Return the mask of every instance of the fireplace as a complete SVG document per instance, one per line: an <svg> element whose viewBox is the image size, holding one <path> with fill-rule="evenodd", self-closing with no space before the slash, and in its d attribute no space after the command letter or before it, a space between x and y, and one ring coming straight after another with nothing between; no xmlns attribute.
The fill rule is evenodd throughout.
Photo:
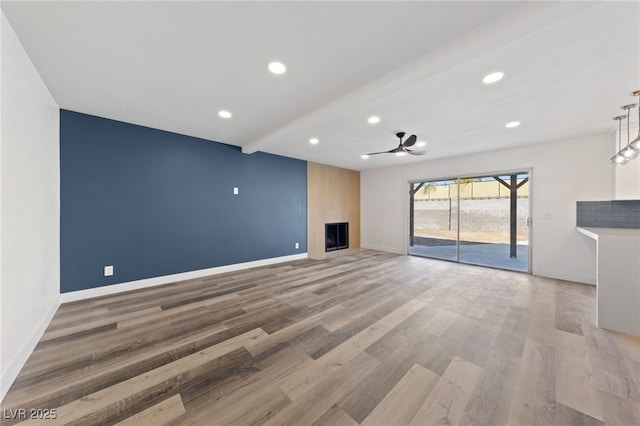
<svg viewBox="0 0 640 426"><path fill-rule="evenodd" d="M343 249L347 249L349 247L348 234L348 222L344 222L340 223L329 223L325 224L325 252L329 252Z"/></svg>

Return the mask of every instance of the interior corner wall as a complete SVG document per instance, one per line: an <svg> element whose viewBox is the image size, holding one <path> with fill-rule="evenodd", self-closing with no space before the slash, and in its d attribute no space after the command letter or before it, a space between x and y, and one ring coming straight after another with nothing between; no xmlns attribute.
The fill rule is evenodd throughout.
<svg viewBox="0 0 640 426"><path fill-rule="evenodd" d="M59 291L59 109L3 13L2 12L1 33L1 88L0 206L0 288L1 322L0 331L1 399L3 397L28 358L46 328L58 305Z"/></svg>
<svg viewBox="0 0 640 426"><path fill-rule="evenodd" d="M263 153L243 154L238 147L85 114L61 110L61 139L61 293L67 293L218 267L306 253L307 203L307 166L305 161ZM113 266L113 276L104 276L104 266Z"/></svg>
<svg viewBox="0 0 640 426"><path fill-rule="evenodd" d="M532 273L536 275L591 284L596 283L596 249L593 241L576 231L576 201L589 200L612 200L612 176L609 161L609 136L603 135L531 145L499 151L475 154L411 164L407 166L361 171L361 214L362 247L407 254L408 216L408 181L480 175L497 172L532 169L531 182L532 226L531 230L532 264Z"/></svg>
<svg viewBox="0 0 640 426"><path fill-rule="evenodd" d="M310 258L321 259L328 255L325 251L325 223L349 222L349 249L360 248L360 172L316 163L308 162L308 254ZM341 251L331 252L330 256L342 254Z"/></svg>

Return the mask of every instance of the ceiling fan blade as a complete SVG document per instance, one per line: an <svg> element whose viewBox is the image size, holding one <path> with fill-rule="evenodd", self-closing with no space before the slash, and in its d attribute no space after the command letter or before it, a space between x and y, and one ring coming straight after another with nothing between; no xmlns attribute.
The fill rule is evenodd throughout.
<svg viewBox="0 0 640 426"><path fill-rule="evenodd" d="M416 135L412 135L408 137L406 141L401 144L405 147L410 147L414 145L416 143L417 137Z"/></svg>
<svg viewBox="0 0 640 426"><path fill-rule="evenodd" d="M427 152L415 151L410 151L405 148L412 146L416 143L417 137L416 135L409 136L405 142L402 142L402 138L404 137L405 133L403 132L399 132L395 135L400 139L399 145L395 148L388 151L369 153L364 155L375 155L387 153L391 153L395 154L402 153L406 152L413 155L423 155Z"/></svg>
<svg viewBox="0 0 640 426"><path fill-rule="evenodd" d="M380 152L368 153L364 155L375 155L380 154L391 153L394 151L392 150L390 151L386 151Z"/></svg>

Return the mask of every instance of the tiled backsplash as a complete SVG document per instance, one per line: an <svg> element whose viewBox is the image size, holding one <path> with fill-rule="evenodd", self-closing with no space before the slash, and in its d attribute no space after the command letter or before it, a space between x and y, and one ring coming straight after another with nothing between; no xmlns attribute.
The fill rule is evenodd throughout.
<svg viewBox="0 0 640 426"><path fill-rule="evenodd" d="M584 227L617 228L636 229L640 229L640 200L614 200L612 201L581 201L577 202L577 226Z"/></svg>

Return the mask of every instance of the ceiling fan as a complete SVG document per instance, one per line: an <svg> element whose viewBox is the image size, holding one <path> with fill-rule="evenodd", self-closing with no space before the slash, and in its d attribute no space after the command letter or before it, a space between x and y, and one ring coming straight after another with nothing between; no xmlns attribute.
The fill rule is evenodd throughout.
<svg viewBox="0 0 640 426"><path fill-rule="evenodd" d="M424 155L427 153L424 151L420 151L407 149L415 144L417 139L417 135L412 135L407 138L404 142L402 140L406 133L404 132L399 132L395 134L399 139L399 143L398 147L388 151L378 152L366 154L364 155L372 155L388 153L392 153L401 156L406 154L417 155Z"/></svg>

